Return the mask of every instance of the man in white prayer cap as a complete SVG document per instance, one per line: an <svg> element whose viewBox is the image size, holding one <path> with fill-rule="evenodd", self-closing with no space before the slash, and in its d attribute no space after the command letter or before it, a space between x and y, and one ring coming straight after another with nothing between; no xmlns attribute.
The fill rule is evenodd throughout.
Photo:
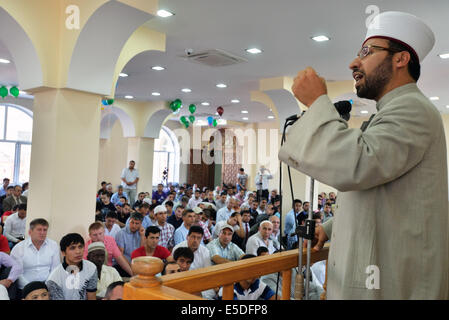
<svg viewBox="0 0 449 320"><path fill-rule="evenodd" d="M300 171L339 190L338 209L335 217L316 229L316 250L320 250L326 240L331 239L328 267L327 299L447 299L449 275L448 251L448 190L445 134L440 113L424 94L419 90L416 83L420 75L420 64L433 47L435 40L432 30L416 16L400 12L385 12L376 16L369 27L361 49L348 68L352 70L358 97L376 100L377 113L360 129L349 129L346 121L341 119L328 96L325 82L310 68L300 72L293 83L292 90L297 99L308 107L308 112L291 127L278 158Z"/></svg>

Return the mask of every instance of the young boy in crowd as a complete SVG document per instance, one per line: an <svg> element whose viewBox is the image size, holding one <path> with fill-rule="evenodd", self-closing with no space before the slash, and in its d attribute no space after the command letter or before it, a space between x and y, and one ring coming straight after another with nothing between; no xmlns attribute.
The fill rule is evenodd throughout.
<svg viewBox="0 0 449 320"><path fill-rule="evenodd" d="M75 233L71 233L64 236L60 242L60 247L63 257L63 262L55 269L51 273L46 283L50 293L51 300L96 300L96 295L98 278L97 273L97 267L91 261L83 260L84 246L84 240L80 234Z"/></svg>

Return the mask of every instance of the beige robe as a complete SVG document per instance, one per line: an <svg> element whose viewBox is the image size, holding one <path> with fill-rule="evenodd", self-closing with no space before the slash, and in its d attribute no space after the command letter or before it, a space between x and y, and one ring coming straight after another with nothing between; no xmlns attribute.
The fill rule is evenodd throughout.
<svg viewBox="0 0 449 320"><path fill-rule="evenodd" d="M445 136L441 116L437 110L413 83L395 89L384 96L377 104L378 112L364 132L359 129L349 129L346 121L340 118L332 103L326 95L319 97L302 118L290 128L284 146L280 149L279 158L300 171L339 190L337 201L338 209L334 219L326 227L332 230L328 269L328 299L447 299L449 278L448 249L448 183ZM377 266L379 271L379 289L373 288L374 268L369 266Z"/></svg>

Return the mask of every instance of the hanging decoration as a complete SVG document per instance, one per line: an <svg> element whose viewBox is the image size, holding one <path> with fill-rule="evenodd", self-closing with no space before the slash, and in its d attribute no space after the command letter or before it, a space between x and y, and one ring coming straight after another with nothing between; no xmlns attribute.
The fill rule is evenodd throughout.
<svg viewBox="0 0 449 320"><path fill-rule="evenodd" d="M4 99L8 94L8 90L5 86L1 86L3 87L0 87L0 96Z"/></svg>
<svg viewBox="0 0 449 320"><path fill-rule="evenodd" d="M216 127L218 123L216 118L215 120L214 118L213 123L213 127Z"/></svg>
<svg viewBox="0 0 449 320"><path fill-rule="evenodd" d="M196 110L196 106L194 104L190 104L192 105L189 105L189 110L191 114L194 114Z"/></svg>
<svg viewBox="0 0 449 320"><path fill-rule="evenodd" d="M189 126L189 122L185 116L181 116L180 120L184 125L187 129Z"/></svg>
<svg viewBox="0 0 449 320"><path fill-rule="evenodd" d="M191 122L193 124L195 120L195 116L192 115L190 116L189 117L190 124Z"/></svg>
<svg viewBox="0 0 449 320"><path fill-rule="evenodd" d="M18 97L20 93L18 88L16 86L12 86L14 87L11 87L9 91L11 95L15 97L16 98Z"/></svg>
<svg viewBox="0 0 449 320"><path fill-rule="evenodd" d="M214 120L212 116L209 116L207 119L209 127L210 126L214 125L213 124L213 120Z"/></svg>
<svg viewBox="0 0 449 320"><path fill-rule="evenodd" d="M114 99L102 99L102 104L105 106L112 105L114 103Z"/></svg>

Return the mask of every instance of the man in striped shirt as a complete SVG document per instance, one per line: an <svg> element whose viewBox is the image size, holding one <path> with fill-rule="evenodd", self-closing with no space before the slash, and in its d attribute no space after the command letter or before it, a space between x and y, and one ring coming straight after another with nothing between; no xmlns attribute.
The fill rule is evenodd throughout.
<svg viewBox="0 0 449 320"><path fill-rule="evenodd" d="M173 225L167 223L167 210L165 205L158 205L154 210L154 214L156 218L156 225L161 231L159 241L159 245L164 247L171 251L174 246L174 235L175 229Z"/></svg>

